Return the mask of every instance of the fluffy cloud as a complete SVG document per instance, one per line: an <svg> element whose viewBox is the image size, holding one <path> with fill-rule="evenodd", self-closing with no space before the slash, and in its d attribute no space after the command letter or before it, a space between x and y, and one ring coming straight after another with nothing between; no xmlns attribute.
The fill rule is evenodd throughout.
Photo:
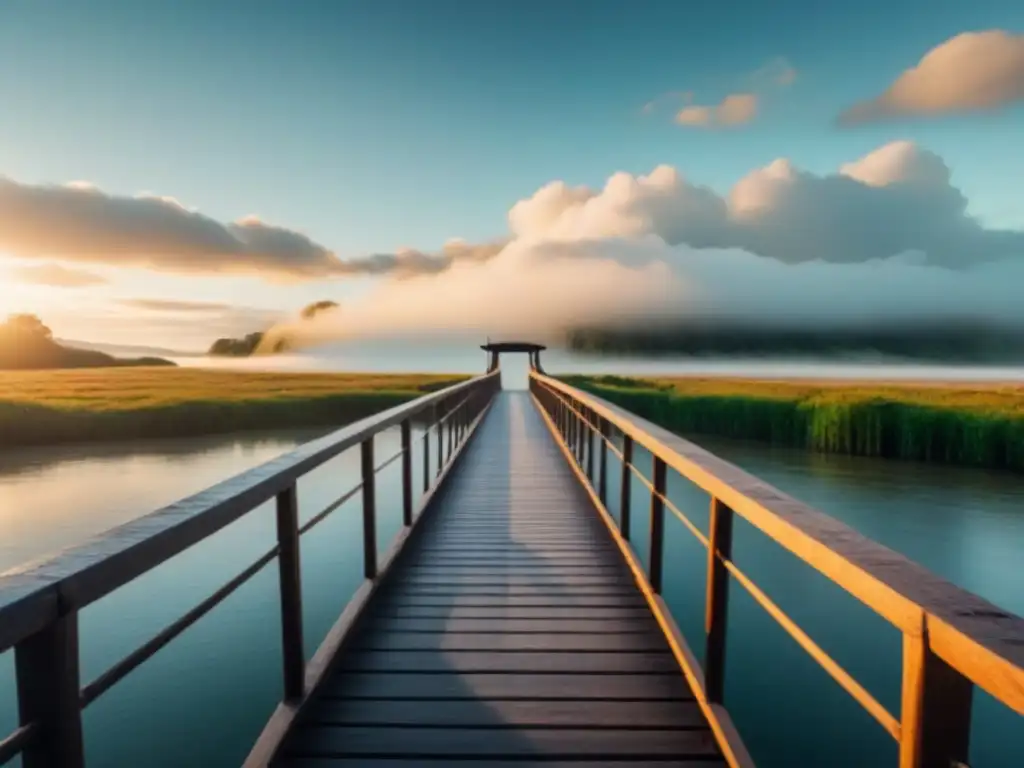
<svg viewBox="0 0 1024 768"><path fill-rule="evenodd" d="M96 286L104 284L108 282L105 277L87 271L67 268L55 263L49 262L42 264L17 267L9 270L13 277L20 282L44 285L53 287L76 288Z"/></svg>
<svg viewBox="0 0 1024 768"><path fill-rule="evenodd" d="M457 259L486 259L496 251L496 246L473 246L454 241L434 256L414 250L343 261L301 232L267 223L251 216L227 224L189 209L173 198L148 195L129 197L106 194L84 181L58 186L33 186L0 177L0 252L23 258L57 258L69 261L139 267L179 273L249 274L271 280L310 280L353 275L371 275L394 272L406 275L441 272Z"/></svg>
<svg viewBox="0 0 1024 768"><path fill-rule="evenodd" d="M758 97L752 93L738 93L726 96L719 104L710 106L692 105L685 107L677 113L675 119L678 124L697 127L728 126L734 126L748 123L753 120L757 113L758 107Z"/></svg>
<svg viewBox="0 0 1024 768"><path fill-rule="evenodd" d="M928 115L993 109L1024 99L1024 36L998 30L960 34L940 44L928 52L917 65L903 72L889 88L878 97L855 105L840 115L839 121L844 126L906 115Z"/></svg>
<svg viewBox="0 0 1024 768"><path fill-rule="evenodd" d="M903 141L886 145L828 175L818 176L800 170L783 158L744 176L725 197L691 182L673 167L661 166L646 176L613 175L602 190L568 186L559 181L548 185L510 210L510 228L515 236L569 241L611 237L655 236L670 245L686 245L696 248L736 248L787 263L815 261L854 262L888 258L908 252L920 252L928 263L956 267L1024 253L1024 232L987 230L966 213L967 199L950 182L950 171L939 156Z"/></svg>
<svg viewBox="0 0 1024 768"><path fill-rule="evenodd" d="M383 280L376 289L311 322L285 325L279 332L303 335L311 342L352 338L429 335L558 337L571 328L695 322L795 328L853 327L945 321L990 321L1024 327L1020 286L1024 284L1024 232L987 230L966 214L966 198L950 183L950 172L940 157L906 142L895 142L820 177L800 170L784 159L745 175L726 196L690 182L676 169L662 165L645 176L615 173L600 190L553 181L510 209L508 244L487 260L455 260L445 272L419 280Z"/></svg>

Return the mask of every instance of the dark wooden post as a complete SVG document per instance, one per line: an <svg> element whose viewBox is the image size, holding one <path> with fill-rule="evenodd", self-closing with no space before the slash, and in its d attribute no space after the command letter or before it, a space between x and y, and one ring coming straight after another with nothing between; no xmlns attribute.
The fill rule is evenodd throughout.
<svg viewBox="0 0 1024 768"><path fill-rule="evenodd" d="M280 581L280 595L282 622L282 641L284 688L284 699L288 701L301 699L304 691L305 668L303 634L301 576L297 492L296 486L292 485L277 495L276 514L279 552L278 557Z"/></svg>
<svg viewBox="0 0 1024 768"><path fill-rule="evenodd" d="M610 428L609 423L606 419L600 418L600 425L599 446L600 450L599 463L599 477L598 494L602 505L607 506L607 484L608 450L607 441L609 437Z"/></svg>
<svg viewBox="0 0 1024 768"><path fill-rule="evenodd" d="M425 494L429 490L430 484L430 429L428 425L423 434L423 490Z"/></svg>
<svg viewBox="0 0 1024 768"><path fill-rule="evenodd" d="M363 490L364 574L367 579L376 579L377 571L377 555L375 513L375 484L373 435L361 442L361 463Z"/></svg>
<svg viewBox="0 0 1024 768"><path fill-rule="evenodd" d="M412 524L413 496L412 463L412 448L411 425L410 420L407 419L401 423L401 444L403 453L402 460L403 506L403 524L408 527Z"/></svg>
<svg viewBox="0 0 1024 768"><path fill-rule="evenodd" d="M631 495L631 488L633 452L633 439L629 434L623 434L623 456L621 474L620 503L620 534L628 541L630 537Z"/></svg>
<svg viewBox="0 0 1024 768"><path fill-rule="evenodd" d="M654 488L651 495L650 515L649 580L652 588L656 593L660 593L662 588L664 532L664 505L663 498L666 488L666 466L664 461L659 457L655 455L653 465L653 484Z"/></svg>
<svg viewBox="0 0 1024 768"><path fill-rule="evenodd" d="M25 726L33 722L39 723L40 733L21 754L23 768L82 768L85 764L79 693L80 680L77 612L71 611L59 617L37 633L25 639L15 647L15 657L20 723Z"/></svg>
<svg viewBox="0 0 1024 768"><path fill-rule="evenodd" d="M444 462L444 448L443 444L444 436L444 429L445 425L442 421L437 421L437 446L438 460L437 475L439 476L443 470ZM440 412L444 412L443 404Z"/></svg>
<svg viewBox="0 0 1024 768"><path fill-rule="evenodd" d="M723 703L728 593L728 574L723 561L731 559L733 520L733 510L715 497L711 499L709 529L710 537L708 551L706 597L706 648L704 664L705 674L705 692L710 703Z"/></svg>
<svg viewBox="0 0 1024 768"><path fill-rule="evenodd" d="M583 437L584 433L583 414L582 404L576 404L576 411L574 415L574 420L576 428L576 461L582 470L583 464L584 459L583 452Z"/></svg>
<svg viewBox="0 0 1024 768"><path fill-rule="evenodd" d="M595 431L592 426L594 413L588 408L586 412L588 419L585 428L585 438L586 446L585 450L586 458L586 474L593 485L594 479L594 447Z"/></svg>
<svg viewBox="0 0 1024 768"><path fill-rule="evenodd" d="M968 760L973 684L932 652L929 647L927 628L922 617L921 633L917 635L904 634L900 757L899 768L948 768L952 766L966 766Z"/></svg>

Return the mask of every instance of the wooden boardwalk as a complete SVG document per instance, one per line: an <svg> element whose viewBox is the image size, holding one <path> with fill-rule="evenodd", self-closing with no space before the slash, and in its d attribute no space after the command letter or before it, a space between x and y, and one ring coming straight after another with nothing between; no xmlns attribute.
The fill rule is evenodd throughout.
<svg viewBox="0 0 1024 768"><path fill-rule="evenodd" d="M718 747L665 639L615 545L526 392L499 393L439 501L375 598L333 671L286 740L276 765L296 767L365 765L369 767L547 765L724 765Z"/></svg>

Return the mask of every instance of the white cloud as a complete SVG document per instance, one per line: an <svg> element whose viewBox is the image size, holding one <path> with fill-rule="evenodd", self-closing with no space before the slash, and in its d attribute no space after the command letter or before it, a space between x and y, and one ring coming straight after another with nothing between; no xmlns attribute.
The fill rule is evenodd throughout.
<svg viewBox="0 0 1024 768"><path fill-rule="evenodd" d="M839 123L849 125L880 120L905 115L932 115L993 109L1024 99L1024 35L1017 35L1000 30L964 33L949 39L927 52L917 65L905 71L879 96L855 105L840 115Z"/></svg>
<svg viewBox="0 0 1024 768"><path fill-rule="evenodd" d="M751 122L757 114L758 108L758 97L752 93L738 93L727 95L719 104L710 106L692 105L685 107L676 114L676 122L682 125L701 127L726 126L736 126Z"/></svg>
<svg viewBox="0 0 1024 768"><path fill-rule="evenodd" d="M341 261L332 251L297 230L267 223L252 215L233 222L221 222L187 207L174 198L146 193L135 197L110 195L85 182L45 186L27 185L0 176L0 251L24 259L59 259L71 262L134 267L186 274L247 274L273 281L301 281L353 275L371 275L399 271L407 275L445 270L454 258L486 259L498 246L449 245L439 254L432 255L412 250L396 254L381 254Z"/></svg>
<svg viewBox="0 0 1024 768"><path fill-rule="evenodd" d="M986 319L1024 324L1020 287L1024 282L1024 232L986 230L966 214L966 198L953 186L943 159L906 141L882 147L826 176L810 175L783 158L747 174L725 197L691 182L673 167L660 166L647 175L614 174L600 190L553 181L509 210L509 242L488 260L458 260L442 273L415 281L385 280L376 289L313 322L287 326L282 331L306 333L312 340L433 334L556 336L574 327L659 321L750 322L765 326L919 322L937 318Z"/></svg>

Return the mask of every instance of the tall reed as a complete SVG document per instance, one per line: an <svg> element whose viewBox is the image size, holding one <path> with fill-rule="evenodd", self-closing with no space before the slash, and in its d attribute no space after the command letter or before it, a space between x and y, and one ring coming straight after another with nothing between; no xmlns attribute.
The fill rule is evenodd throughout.
<svg viewBox="0 0 1024 768"><path fill-rule="evenodd" d="M573 385L604 398L682 435L712 435L748 439L823 452L1019 470L1024 470L1024 392L1016 388L1016 396L1007 396L1005 389L982 390L952 386L919 389L890 385L787 385L781 382L738 382L701 380L699 386L688 386L685 380L646 380L617 377L572 377L565 377ZM979 391L993 393L988 398L979 395Z"/></svg>

